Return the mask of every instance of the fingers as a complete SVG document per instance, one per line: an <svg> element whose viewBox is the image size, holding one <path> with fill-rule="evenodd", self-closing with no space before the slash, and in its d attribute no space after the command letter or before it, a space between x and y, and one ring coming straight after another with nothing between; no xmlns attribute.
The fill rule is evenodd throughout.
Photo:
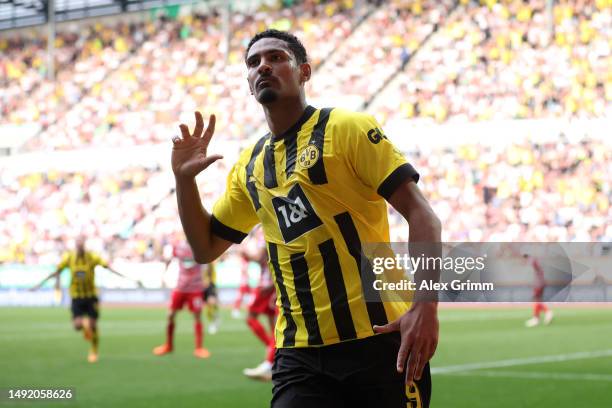
<svg viewBox="0 0 612 408"><path fill-rule="evenodd" d="M190 136L188 127L184 124L180 124L179 126L183 140L187 140Z"/></svg>
<svg viewBox="0 0 612 408"><path fill-rule="evenodd" d="M404 368L410 347L408 341L404 339L402 339L400 347L397 358L396 367L398 373L402 373L404 370Z"/></svg>
<svg viewBox="0 0 612 408"><path fill-rule="evenodd" d="M201 139L204 127L204 122L202 114L196 110L195 115L196 124L193 133L189 133L189 127L185 124L181 123L179 126L183 140L186 140L192 137ZM207 137L209 141L214 131L215 124L216 120L214 113L210 118L208 126L205 133L205 137Z"/></svg>
<svg viewBox="0 0 612 408"><path fill-rule="evenodd" d="M422 373L422 369L424 365L422 363L425 359L422 354L420 349L413 348L411 351L406 371L406 385L411 383L416 379L414 378L419 378Z"/></svg>
<svg viewBox="0 0 612 408"><path fill-rule="evenodd" d="M212 156L207 156L202 162L202 170L206 169L208 167L216 161L223 158L223 156L221 155L210 155Z"/></svg>
<svg viewBox="0 0 612 408"><path fill-rule="evenodd" d="M381 333L388 333L392 332L399 331L400 328L399 323L399 319L392 322L382 326L374 325L373 327L373 331L378 334Z"/></svg>
<svg viewBox="0 0 612 408"><path fill-rule="evenodd" d="M205 142L205 144L207 147L214 133L216 121L216 117L213 113L210 117L207 128L205 132L203 137Z"/></svg>
<svg viewBox="0 0 612 408"><path fill-rule="evenodd" d="M411 351L406 372L406 384L410 384L411 382L420 380L422 377L423 371L426 365L433 356L433 352L434 346L425 344L424 346L420 347L414 347Z"/></svg>
<svg viewBox="0 0 612 408"><path fill-rule="evenodd" d="M200 138L204 127L204 123L202 115L199 111L196 111L195 113L196 125L192 136L196 138Z"/></svg>
<svg viewBox="0 0 612 408"><path fill-rule="evenodd" d="M425 366L432 357L431 347L425 346L422 352L421 351L421 356L419 362L420 363L416 366L415 373L415 377L414 377L417 381L421 379L423 372Z"/></svg>

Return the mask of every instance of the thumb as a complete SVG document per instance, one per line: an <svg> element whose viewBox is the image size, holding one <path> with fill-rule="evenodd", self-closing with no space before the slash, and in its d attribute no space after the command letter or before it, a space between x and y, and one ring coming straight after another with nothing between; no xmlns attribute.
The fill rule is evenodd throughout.
<svg viewBox="0 0 612 408"><path fill-rule="evenodd" d="M224 158L222 157L224 156L216 154L218 155L213 155L205 157L202 161L201 164L202 171L208 167L218 160Z"/></svg>
<svg viewBox="0 0 612 408"><path fill-rule="evenodd" d="M372 326L375 333L389 333L399 331L399 319L385 325L380 326L376 325Z"/></svg>

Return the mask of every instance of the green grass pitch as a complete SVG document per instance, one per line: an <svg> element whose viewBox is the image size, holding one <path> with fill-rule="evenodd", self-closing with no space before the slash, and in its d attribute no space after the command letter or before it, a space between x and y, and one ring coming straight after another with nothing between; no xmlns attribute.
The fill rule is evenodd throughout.
<svg viewBox="0 0 612 408"><path fill-rule="evenodd" d="M80 334L71 329L68 311L62 308L0 308L0 386L4 394L0 406L83 407L267 407L271 396L271 384L247 380L241 373L243 368L255 366L263 359L264 349L242 321L232 319L225 310L219 334L205 336L205 344L213 354L207 361L193 358L193 325L188 312L180 312L177 324L175 353L159 358L151 354L152 348L164 341L165 308L110 308L103 305L100 325L101 343L100 361L93 365L86 362L87 346ZM520 308L443 309L440 313L441 339L432 365L434 369L432 407L612 407L612 308L557 308L553 325L526 329L523 324L530 314L529 307ZM6 388L58 388L69 387L75 389L75 400L67 402L11 402L6 399Z"/></svg>

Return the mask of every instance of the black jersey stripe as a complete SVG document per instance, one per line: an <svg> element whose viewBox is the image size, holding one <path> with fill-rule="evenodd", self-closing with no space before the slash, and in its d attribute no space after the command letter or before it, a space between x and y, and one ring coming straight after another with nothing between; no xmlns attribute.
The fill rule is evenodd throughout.
<svg viewBox="0 0 612 408"><path fill-rule="evenodd" d="M288 135L284 140L285 145L286 149L286 163L285 170L287 180L293 173L295 168L297 157L297 132L292 135Z"/></svg>
<svg viewBox="0 0 612 408"><path fill-rule="evenodd" d="M308 345L319 345L323 344L319 328L310 282L307 263L305 257L305 253L295 253L290 255L290 261L294 275L294 284L297 298L300 304L304 320L308 335Z"/></svg>
<svg viewBox="0 0 612 408"><path fill-rule="evenodd" d="M356 332L348 302L346 289L343 278L337 251L332 238L319 245L319 249L323 260L323 266L325 279L331 305L332 313L334 317L335 324L340 340L347 340L357 338Z"/></svg>
<svg viewBox="0 0 612 408"><path fill-rule="evenodd" d="M420 177L418 172L414 169L412 165L408 163L404 163L397 168L382 182L376 192L387 200L388 200L398 187L406 180L410 179L417 183Z"/></svg>
<svg viewBox="0 0 612 408"><path fill-rule="evenodd" d="M388 323L388 321L385 310L380 298L380 293L373 289L374 275L371 265L367 257L362 253L361 242L355 225L349 212L345 212L334 216L334 217L346 244L350 254L355 260L361 279L363 294L371 324L374 325L383 325Z"/></svg>
<svg viewBox="0 0 612 408"><path fill-rule="evenodd" d="M264 144L270 135L268 134L258 140L254 147L252 152L251 157L246 167L246 186L254 206L255 210L257 211L261 208L261 204L259 200L257 189L254 182L250 180L253 175L255 161L262 149Z"/></svg>
<svg viewBox="0 0 612 408"><path fill-rule="evenodd" d="M278 187L278 181L277 183L275 160L274 153L274 143L270 142L269 144L265 146L263 165L264 169L264 184L266 188L274 188Z"/></svg>
<svg viewBox="0 0 612 408"><path fill-rule="evenodd" d="M309 178L313 184L326 184L327 180L323 157L323 153L325 136L325 131L331 112L334 108L322 108L320 111L317 123L314 128L309 141L309 145L313 145L317 147L319 151L319 158L315 164L308 169Z"/></svg>
<svg viewBox="0 0 612 408"><path fill-rule="evenodd" d="M297 326L291 314L291 306L286 288L284 284L284 281L278 259L278 249L276 244L272 243L268 243L269 256L277 286L280 293L280 297L283 315L286 321L286 326L283 335L283 347L291 347L295 345L295 335L297 330Z"/></svg>
<svg viewBox="0 0 612 408"><path fill-rule="evenodd" d="M216 235L228 241L238 244L244 240L248 234L242 232L234 229L224 224L220 221L213 215L211 215L211 231Z"/></svg>

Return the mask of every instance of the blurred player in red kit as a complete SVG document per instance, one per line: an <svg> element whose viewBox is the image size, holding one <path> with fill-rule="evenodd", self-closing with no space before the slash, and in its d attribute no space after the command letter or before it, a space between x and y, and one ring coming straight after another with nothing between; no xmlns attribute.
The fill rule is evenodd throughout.
<svg viewBox="0 0 612 408"><path fill-rule="evenodd" d="M171 294L170 309L167 317L166 338L166 343L153 349L153 353L159 356L167 354L173 351L173 344L175 325L175 319L176 313L186 305L192 313L194 317L194 323L195 345L194 355L199 358L208 358L210 355L209 351L203 347L203 327L201 317L203 303L202 296L203 287L202 274L202 266L195 262L193 254L191 249L187 243L183 241L175 245L173 249L173 256L178 260L179 268L178 281L176 287Z"/></svg>
<svg viewBox="0 0 612 408"><path fill-rule="evenodd" d="M533 316L525 322L526 327L533 327L538 325L541 322L540 315L543 311L544 315L543 323L547 325L550 324L553 318L553 312L542 302L544 290L546 285L544 271L541 264L536 257L527 254L523 254L524 257L533 269L535 278L534 283L533 297L534 301L533 310Z"/></svg>
<svg viewBox="0 0 612 408"><path fill-rule="evenodd" d="M268 265L268 255L265 245L263 241L255 256L250 259L259 264L261 272L258 284L254 291L254 296L248 308L247 325L266 347L266 359L255 368L247 368L243 370L243 374L250 378L259 379L267 381L271 381L272 371L272 364L274 359L275 347L274 329L278 310L276 303L275 291ZM270 330L268 332L257 318L261 315L265 315L267 317ZM246 251L247 257L250 257Z"/></svg>

